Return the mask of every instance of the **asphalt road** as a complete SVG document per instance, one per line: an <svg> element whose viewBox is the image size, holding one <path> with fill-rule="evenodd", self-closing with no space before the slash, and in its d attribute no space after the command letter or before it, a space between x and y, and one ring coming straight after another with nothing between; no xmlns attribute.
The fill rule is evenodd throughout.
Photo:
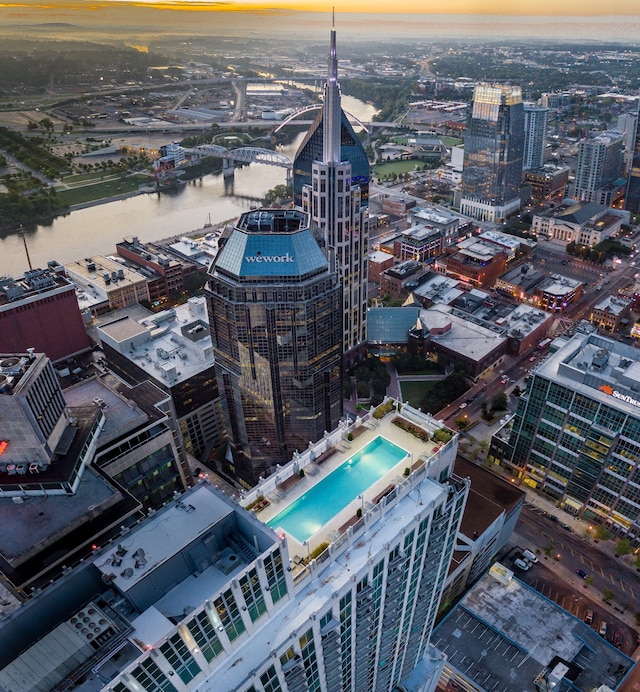
<svg viewBox="0 0 640 692"><path fill-rule="evenodd" d="M514 569L518 577L583 620L588 609L595 611L593 625L596 629L602 620L606 621L610 638L616 630L622 634L624 641L622 650L629 654L635 651L637 632L614 613L635 613L640 611L640 573L634 571L614 557L600 551L583 536L589 525L583 521L572 521L568 530L559 522L554 522L537 508L526 505L522 512L512 540L520 549L539 550L539 562L526 572ZM602 592L608 588L615 594L609 608L602 603ZM593 583L589 585L575 572L580 568L593 577ZM552 545L551 556L545 555L545 549ZM519 550L513 550L508 557L512 560Z"/></svg>
<svg viewBox="0 0 640 692"><path fill-rule="evenodd" d="M616 595L615 599L621 606L628 603L640 610L640 573L635 572L615 558L599 550L588 540L583 537L590 524L583 520L564 524L571 529L567 531L560 522L553 522L538 509L525 505L518 527L518 534L535 542L535 547L543 549L551 543L554 547L553 554L554 560L575 574L575 579L581 580L574 570L581 569L593 577L592 587L599 593L606 589L612 589Z"/></svg>

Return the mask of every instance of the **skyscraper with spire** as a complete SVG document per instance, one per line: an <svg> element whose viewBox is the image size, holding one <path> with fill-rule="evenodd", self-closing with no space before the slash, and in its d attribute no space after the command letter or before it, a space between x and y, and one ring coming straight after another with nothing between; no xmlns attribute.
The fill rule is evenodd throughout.
<svg viewBox="0 0 640 692"><path fill-rule="evenodd" d="M311 217L313 232L319 245L340 277L342 288L343 363L347 368L365 356L366 347L366 324L368 225L369 163L364 149L341 107L341 98L337 71L336 32L332 29L323 106L297 152L293 168L294 201Z"/></svg>

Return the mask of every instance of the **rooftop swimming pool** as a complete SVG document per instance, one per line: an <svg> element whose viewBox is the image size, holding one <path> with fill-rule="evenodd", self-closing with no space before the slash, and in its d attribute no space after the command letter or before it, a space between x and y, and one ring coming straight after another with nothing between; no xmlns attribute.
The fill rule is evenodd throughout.
<svg viewBox="0 0 640 692"><path fill-rule="evenodd" d="M281 528L299 542L304 543L351 502L406 457L408 452L383 437L378 436L326 477L311 488L281 512L268 521L267 525L275 529Z"/></svg>

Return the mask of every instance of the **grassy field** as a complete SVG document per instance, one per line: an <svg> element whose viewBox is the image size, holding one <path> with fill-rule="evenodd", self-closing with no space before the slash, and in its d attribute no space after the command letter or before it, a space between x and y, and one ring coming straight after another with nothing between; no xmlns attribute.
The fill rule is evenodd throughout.
<svg viewBox="0 0 640 692"><path fill-rule="evenodd" d="M399 383L403 401L408 401L410 405L418 409L428 390L441 385L441 383L437 381L403 381Z"/></svg>
<svg viewBox="0 0 640 692"><path fill-rule="evenodd" d="M416 170L416 165L420 170L423 164L421 162L409 160L402 160L400 161L393 161L376 164L374 168L375 174L376 176L381 177L395 174L402 175L408 172L412 172Z"/></svg>
<svg viewBox="0 0 640 692"><path fill-rule="evenodd" d="M447 147L451 147L463 144L464 139L443 136L439 138L443 144Z"/></svg>
<svg viewBox="0 0 640 692"><path fill-rule="evenodd" d="M58 189L58 196L66 203L71 206L99 200L119 195L133 192L138 190L140 185L149 182L149 177L142 175L133 175L122 179L118 177L99 181L71 189Z"/></svg>
<svg viewBox="0 0 640 692"><path fill-rule="evenodd" d="M77 183L81 183L94 182L98 183L108 176L119 175L110 172L108 173L104 171L94 171L85 173L68 175L64 176L62 183L65 185L69 185L73 186Z"/></svg>

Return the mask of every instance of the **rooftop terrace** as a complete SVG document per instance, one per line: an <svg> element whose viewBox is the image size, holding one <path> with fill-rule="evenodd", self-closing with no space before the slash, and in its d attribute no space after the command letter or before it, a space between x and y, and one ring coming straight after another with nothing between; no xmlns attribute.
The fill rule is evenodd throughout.
<svg viewBox="0 0 640 692"><path fill-rule="evenodd" d="M391 411L379 421L370 414L358 419L351 427L344 423L335 431L296 457L276 473L264 480L242 499L242 505L257 512L259 519L267 523L294 503L377 438L382 437L406 452L406 456L353 499L308 540L302 543L285 531L294 563L301 565L313 550L323 543L342 542L352 527L357 524L358 510L362 511L361 524L380 516L387 502L409 492L419 481L411 475L406 475L406 468L415 471L425 468L431 476L438 475L433 469L447 466L455 457L448 458L453 446L457 446L457 435L450 430L451 441L445 444L431 439L424 441L393 423L396 418L404 420L408 427L420 427L432 437L434 432L444 427L441 422L405 404L399 414L394 414L395 402L390 401ZM349 441L349 431L355 439Z"/></svg>

